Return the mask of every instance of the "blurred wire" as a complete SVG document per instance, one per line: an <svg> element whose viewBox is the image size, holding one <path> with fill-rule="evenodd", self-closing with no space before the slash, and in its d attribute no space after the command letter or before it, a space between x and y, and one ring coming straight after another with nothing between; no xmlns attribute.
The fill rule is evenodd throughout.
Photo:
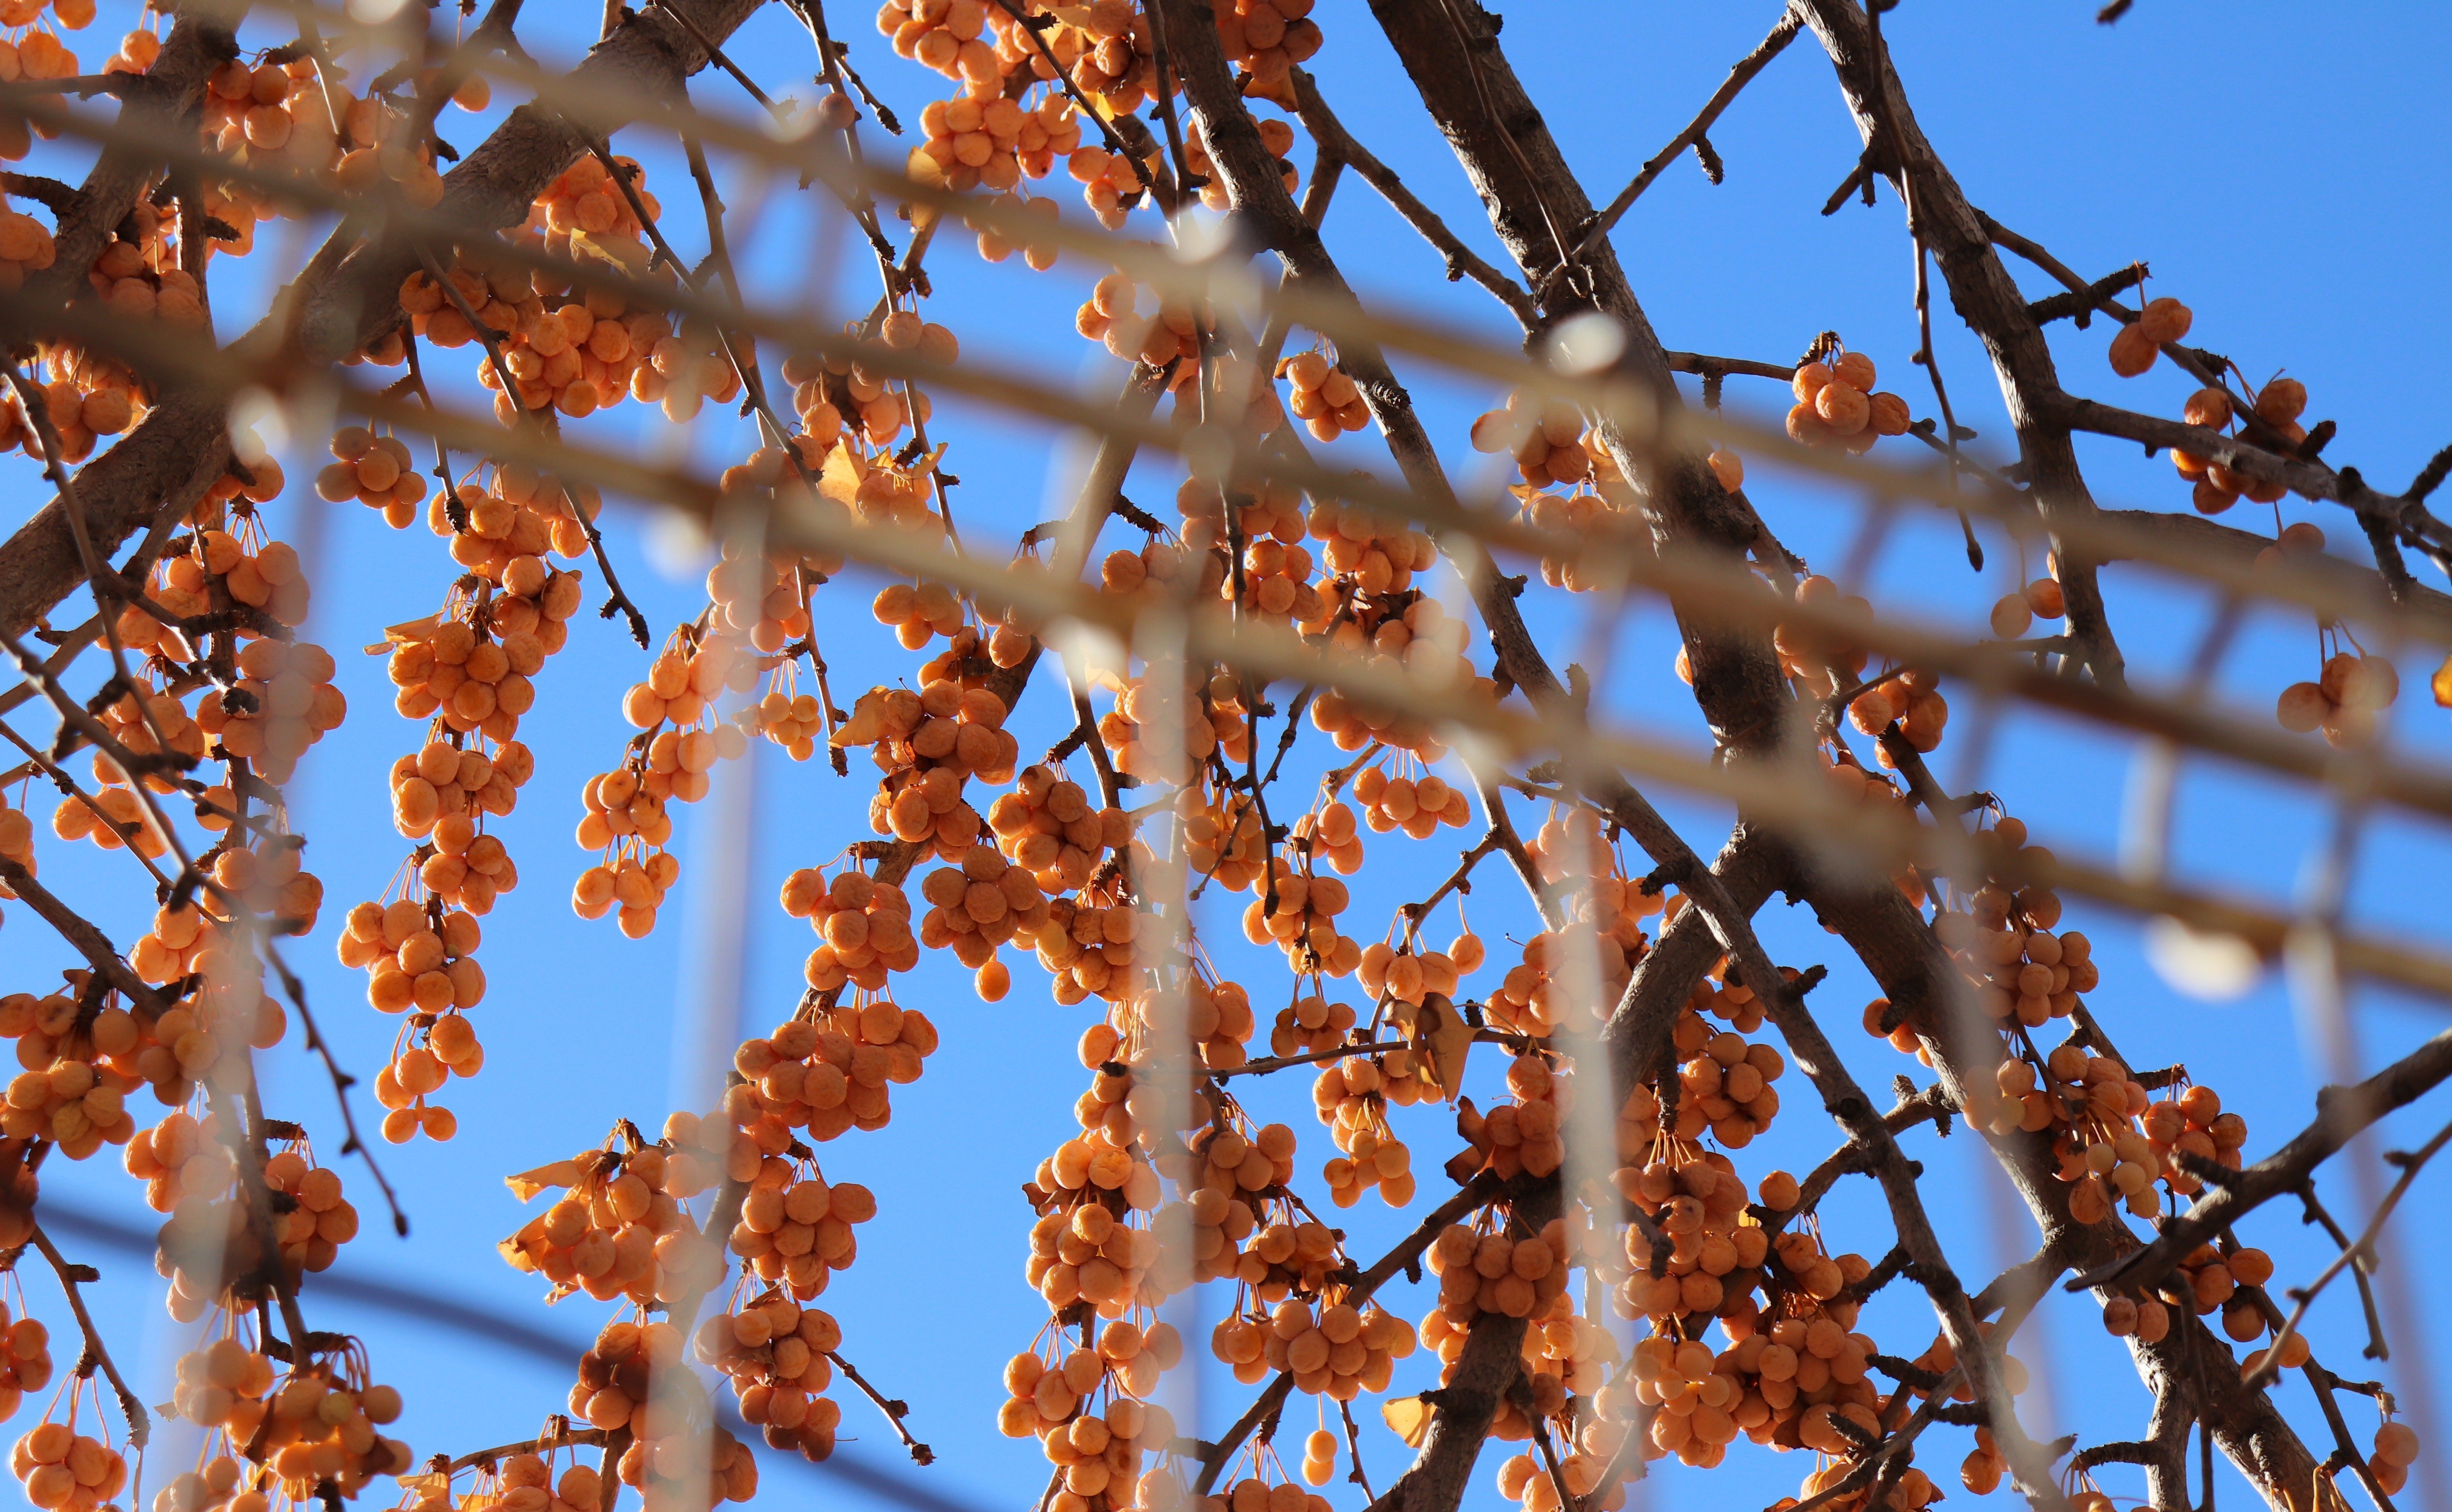
<svg viewBox="0 0 2452 1512"><path fill-rule="evenodd" d="M334 1268L316 1274L312 1289L322 1296L431 1324L561 1369L573 1369L585 1342L528 1325L510 1316ZM762 1460L921 1512L985 1512L977 1504L913 1483L902 1473L847 1453L839 1447L831 1459L814 1464L797 1454L763 1456ZM150 1262L156 1250L155 1236L142 1227L52 1200L41 1204L42 1223L55 1235ZM758 1443L761 1436L718 1395L718 1413L727 1428L745 1443Z"/></svg>

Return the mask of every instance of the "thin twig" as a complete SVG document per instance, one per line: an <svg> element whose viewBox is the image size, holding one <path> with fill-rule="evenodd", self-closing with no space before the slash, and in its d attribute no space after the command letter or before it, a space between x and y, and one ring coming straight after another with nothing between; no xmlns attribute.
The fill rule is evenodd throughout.
<svg viewBox="0 0 2452 1512"><path fill-rule="evenodd" d="M887 1399L849 1362L838 1351L828 1351L826 1358L874 1404L886 1418L916 1463L923 1466L933 1463L935 1456L928 1445L917 1440L909 1431L904 1421L910 1410L907 1404L898 1399Z"/></svg>
<svg viewBox="0 0 2452 1512"><path fill-rule="evenodd" d="M406 1238L410 1225L394 1190L355 1125L347 1090L357 1080L342 1070L307 1007L303 983L287 966L268 935L263 941L266 956L277 974L302 1023L306 1046L320 1056L329 1076L346 1132L342 1154L356 1153L363 1159L384 1195L398 1237Z"/></svg>
<svg viewBox="0 0 2452 1512"><path fill-rule="evenodd" d="M101 1279L91 1267L69 1264L38 1224L30 1228L30 1241L53 1268L84 1337L84 1354L76 1373L89 1375L92 1365L99 1365L116 1392L129 1428L129 1442L140 1450L148 1443L151 1422L140 1398L128 1384L110 1356L81 1294L80 1283Z"/></svg>
<svg viewBox="0 0 2452 1512"><path fill-rule="evenodd" d="M530 409L519 393L518 381L508 367L501 346L501 335L486 324L446 275L431 250L421 245L418 251L426 272L473 330L509 403L521 420L549 433L551 422L544 414ZM634 640L643 651L652 643L646 617L623 589L603 542L602 533L574 491L567 498L574 516L580 521L601 571L604 574L609 596L599 612L601 618L611 619L618 613L623 616Z"/></svg>
<svg viewBox="0 0 2452 1512"><path fill-rule="evenodd" d="M1635 176L1590 224L1578 240L1567 263L1552 272L1543 290L1544 298L1569 266L1582 263L1601 245L1618 220L1677 157L1690 147L1696 148L1699 157L1708 150L1707 132L1741 90L1791 41L1802 26L1802 14L1793 9L1786 10L1762 42L1736 65L1691 122L1642 167ZM1721 176L1712 166L1713 158L1705 158L1705 172L1715 185Z"/></svg>
<svg viewBox="0 0 2452 1512"><path fill-rule="evenodd" d="M1539 310L1524 288L1464 245L1440 218L1404 186L1399 176L1359 143L1330 109L1311 74L1298 67L1290 70L1300 118L1321 150L1357 171L1444 260L1447 278L1452 282L1469 277L1507 306L1529 334L1539 326Z"/></svg>
<svg viewBox="0 0 2452 1512"><path fill-rule="evenodd" d="M564 1418L559 1429L537 1438L470 1452L429 1467L447 1476L465 1468L493 1464L505 1458L527 1453L547 1452L561 1448L604 1444L609 1437L608 1430L591 1427L572 1428Z"/></svg>
<svg viewBox="0 0 2452 1512"><path fill-rule="evenodd" d="M2374 1247L2385 1224L2427 1162L2452 1139L2452 1125L2448 1125L2414 1153L2388 1155L2387 1159L2400 1166L2402 1172L2383 1199L2356 1244L2344 1248L2308 1286L2289 1290L2295 1305L2285 1323L2275 1333L2259 1366L2245 1376L2244 1386L2253 1391L2271 1382L2279 1374L2283 1352L2315 1300L2344 1267L2371 1266L2374 1262Z"/></svg>
<svg viewBox="0 0 2452 1512"><path fill-rule="evenodd" d="M1349 1403L1339 1397L1338 1406L1346 1436L1350 1465L1348 1479L1360 1488L1367 1505L1374 1502L1376 1498L1370 1485L1363 1463L1358 1438L1358 1430Z"/></svg>

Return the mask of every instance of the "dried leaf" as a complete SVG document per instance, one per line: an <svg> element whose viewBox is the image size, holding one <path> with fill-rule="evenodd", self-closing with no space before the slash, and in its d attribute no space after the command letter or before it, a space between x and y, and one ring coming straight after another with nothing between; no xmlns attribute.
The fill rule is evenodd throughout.
<svg viewBox="0 0 2452 1512"><path fill-rule="evenodd" d="M1432 1406L1420 1395L1383 1402L1381 1414L1389 1428L1399 1436L1409 1447L1419 1448L1426 1437L1434 1413Z"/></svg>
<svg viewBox="0 0 2452 1512"><path fill-rule="evenodd" d="M521 1202L527 1202L545 1189L555 1188L568 1188L578 1181L580 1173L575 1161L564 1159L504 1178L506 1186Z"/></svg>
<svg viewBox="0 0 2452 1512"><path fill-rule="evenodd" d="M1460 1090L1474 1031L1449 998L1443 994L1433 992L1424 995L1414 1039L1414 1048L1428 1057L1425 1069L1441 1090L1442 1100L1452 1099Z"/></svg>
<svg viewBox="0 0 2452 1512"><path fill-rule="evenodd" d="M438 614L387 626L384 632L385 641L365 648L366 655L387 654L393 647L423 642L431 638L444 617Z"/></svg>
<svg viewBox="0 0 2452 1512"><path fill-rule="evenodd" d="M846 445L837 447L827 455L820 475L819 491L821 496L848 508L856 504L860 483L870 470L866 459L859 455L857 448Z"/></svg>

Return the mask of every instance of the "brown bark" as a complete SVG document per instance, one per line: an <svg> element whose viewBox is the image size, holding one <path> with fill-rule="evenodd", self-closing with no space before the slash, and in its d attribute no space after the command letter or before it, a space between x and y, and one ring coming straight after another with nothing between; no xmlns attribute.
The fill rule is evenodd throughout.
<svg viewBox="0 0 2452 1512"><path fill-rule="evenodd" d="M1554 278L1566 244L1593 213L1590 200L1497 45L1493 20L1469 0L1451 9L1440 0L1372 0L1372 10L1489 212L1493 226L1540 300L1545 328L1590 310L1611 317L1626 337L1615 373L1642 384L1666 413L1682 403L1665 349L1606 241L1569 276ZM1715 546L1741 557L1765 540L1761 523L1742 500L1723 490L1699 455L1655 455L1649 437L1631 434L1613 418L1601 417L1595 435L1641 497L1655 538ZM1787 691L1768 638L1725 630L1702 616L1681 610L1678 617L1692 670L1697 699L1720 745L1757 753L1777 745Z"/></svg>
<svg viewBox="0 0 2452 1512"><path fill-rule="evenodd" d="M1551 227L1580 226L1590 205L1505 60L1488 17L1468 2L1452 10L1436 0L1373 0L1374 12L1479 192L1531 286L1565 290L1580 280L1590 287L1590 305L1616 317L1631 335L1622 367L1668 386L1666 360L1606 246L1564 278L1549 278L1559 260ZM1965 203L1904 111L1904 90L1893 84L1889 93L1920 167L1928 240L1940 250L1952 293L1991 351L2049 519L2093 510L2066 432L2042 424L2020 395L2022 383L2058 392L2049 353L1970 210L1952 218L1943 207ZM1971 1072L1987 1076L2000 1052L1988 1031L1960 1036L1948 1011L1956 972L1920 913L1892 889L1836 882L1799 871L1805 898L1865 961L1924 1038L1954 1101ZM2228 1350L2191 1318L2158 1345L2131 1348L2148 1388L2187 1392L2216 1425L2217 1442L2271 1502L2300 1511L2313 1502L2315 1461L2264 1394L2243 1392ZM2083 1228L2072 1224L2046 1150L2029 1137L1993 1143L2050 1243L2081 1268L2138 1243L2118 1221ZM1771 680L1706 678L1704 653L1687 625L1698 697L1716 732L1775 732L1789 695L1771 664ZM1664 506L1655 508L1655 531L1742 549L1754 538L1690 495L1681 509L1673 461ZM2090 650L2099 673L2118 677L2117 653L2106 633ZM1746 666L1742 652L1718 665ZM2090 568L2076 567L2092 594Z"/></svg>
<svg viewBox="0 0 2452 1512"><path fill-rule="evenodd" d="M310 366L326 366L383 335L399 320L397 290L421 261L417 245L400 236L361 243L337 235L320 249L265 319L232 345L247 354L289 350ZM79 490L96 549L109 555L151 517L157 503L198 470L219 471L227 457L226 393L172 393L129 436L79 473ZM533 199L586 151L583 139L558 116L532 105L520 108L446 175L438 212L465 221L475 234L491 233L522 223ZM709 60L704 49L682 28L651 12L632 12L573 69L569 82L607 101L668 97ZM0 630L21 635L84 580L72 534L55 498L0 546ZM738 29L763 0L682 0L699 28L719 42ZM108 152L95 173L116 187L129 171ZM180 56L206 55L202 36ZM63 243L59 265L69 265L69 247Z"/></svg>
<svg viewBox="0 0 2452 1512"><path fill-rule="evenodd" d="M63 301L85 291L85 275L157 174L156 166L140 151L113 147L103 151L78 192L73 208L59 217L54 231L53 265L27 279L23 293L35 300ZM148 71L129 77L119 90L121 126L135 130L165 135L194 132L202 89L222 64L238 56L235 39L228 26L182 12Z"/></svg>
<svg viewBox="0 0 2452 1512"><path fill-rule="evenodd" d="M1992 363L2039 511L2054 536L2071 634L2079 639L2086 664L2099 681L2116 685L2123 679L2124 663L2108 625L2092 560L2067 549L2058 533L2067 520L2091 516L2096 506L2078 466L2069 431L2051 411L2061 392L2056 366L2041 326L1992 245L1982 219L1921 131L1887 56L1874 57L1875 37L1864 13L1851 0L1792 0L1830 56L1859 129L1882 173L1897 187L1904 180L1912 195L1916 223L1909 228L1934 255L1959 315L1983 344ZM1894 161L1893 141L1903 144L1904 163Z"/></svg>

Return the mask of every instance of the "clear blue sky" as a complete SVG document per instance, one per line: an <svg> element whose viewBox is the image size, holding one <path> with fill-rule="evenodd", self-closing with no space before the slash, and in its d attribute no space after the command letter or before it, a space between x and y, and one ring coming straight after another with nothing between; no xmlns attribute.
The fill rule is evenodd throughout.
<svg viewBox="0 0 2452 1512"><path fill-rule="evenodd" d="M2091 276L2140 258L2197 313L2194 336L2259 377L2286 366L2342 429L2328 455L2396 487L2445 441L2433 388L2446 327L2448 17L2437 7L2209 6L2146 0L2116 29L2096 26L2088 0L1901 8L1885 28L1922 125L1978 205ZM491 1249L525 1218L500 1177L600 1142L616 1116L654 1125L673 1105L711 1003L761 1032L790 1012L809 935L772 904L780 877L864 836L867 786L766 747L719 780L750 785L747 854L717 840L719 798L681 815L682 888L653 938L634 943L569 913L578 785L619 755L618 697L645 661L614 625L588 618L539 679L537 777L503 825L524 880L486 921L485 1072L451 1089L461 1137L380 1151L415 1224L404 1244L370 1221L341 1268L519 1317L583 1345L605 1314L582 1298L552 1310ZM827 1175L870 1184L881 1211L824 1302L845 1324L845 1352L914 1412L939 1463L913 1471L865 1404L846 1400L844 1457L983 1506L1016 1504L1044 1483L1036 1449L994 1435L1000 1365L1045 1319L1020 1274L1028 1215L1017 1188L1070 1128L1084 1010L1054 1007L1035 966L1017 962L1011 997L981 1006L954 962L929 960L897 992L938 1022L944 1044L884 1130L825 1147ZM1923 414L1930 398L1914 368L1909 255L1896 201L1816 214L1858 150L1828 63L1808 36L1770 66L1712 132L1729 178L1712 189L1689 159L1671 167L1615 233L1633 285L1670 346L1789 359L1832 327ZM326 928L292 952L344 1063L370 1081L394 1031L330 952L340 911L383 890L406 849L386 821L382 773L415 733L391 712L381 661L355 650L439 602L451 572L438 542L347 506L325 517L312 636L340 656L351 719L307 759L293 792L326 893ZM1678 129L1776 14L1771 6L1513 6L1505 45L1598 200ZM2146 965L2128 922L2074 906L2105 967L2092 1007L2141 1066L2181 1061L2250 1120L2252 1156L2302 1127L2328 1063L2279 979L2220 1008L2180 998ZM562 1405L570 1369L326 1297L307 1287L309 1322L362 1334L380 1375L407 1392L406 1436L422 1456L523 1437ZM2007 710L1980 752L1965 708L1939 768L1952 785L1994 790L2048 843L2102 855L2116 846L2132 747L2097 732ZM1094 269L986 266L950 231L934 250L931 315L986 352L1106 386L1117 370L1069 330ZM1321 7L1329 44L1315 69L1338 113L1472 244L1503 262L1468 187L1361 6ZM2187 767L2177 845L2181 870L2287 901L2327 815L2303 795L2202 761ZM941 401L967 539L1000 543L1046 517L1081 458L1080 442ZM2018 1351L2037 1368L2029 1428L2096 1441L2141 1432L2146 1397L2085 1300L2056 1298L2028 1325ZM1437 312L1507 340L1513 325L1349 176L1327 220L1329 245L1371 301ZM2440 829L2395 815L2364 830L2353 901L2363 919L2440 940L2452 933ZM1876 597L1975 630L2013 569L2003 540L1976 578L1946 515L1902 530L1878 563ZM766 298L823 297L864 310L875 280L834 217L781 187L752 272ZM1912 1140L1962 1275L1977 1286L2030 1245L1970 1140ZM1914 1069L1852 1028L1870 984L1812 921L1773 904L1761 922L1781 961L1833 969L1816 999L1868 1086ZM1699 744L1664 614L1631 615L1613 647L1611 697L1618 717ZM100 1252L99 1313L148 1401L166 1400L177 1340L145 1264ZM2194 591L2126 570L2111 573L2116 625L2141 681L2184 666L2208 608ZM2385 1290L2421 1309L2383 1377L2400 1386L2452 1353L2451 1321L2413 1264L2452 1231L2424 1199L2399 1224ZM617 506L614 559L662 633L701 606L700 562ZM1810 1463L1741 1445L1710 1486L1671 1463L1640 1492L1660 1507L1763 1505L1793 1490ZM910 666L866 612L872 581L855 574L819 598L839 698ZM2258 619L2222 664L2224 693L2251 710L2315 668L2307 624ZM127 860L50 845L43 875L124 942L143 927ZM2071 389L2174 414L2186 387L2168 366L2128 383L2109 374L2101 325L2051 332ZM1784 539L1818 564L1835 564L1855 526L1854 503L1762 481L1753 494ZM306 1123L329 1165L341 1143L327 1086L294 1043L262 1058L270 1110ZM2088 476L2106 502L2185 510L2185 488L2126 443L2086 443ZM1962 416L1997 458L2006 434L1988 370L1942 306L1940 355ZM2369 1068L2442 1027L2441 1009L2358 992L2355 1057ZM941 81L892 57L859 8L837 8L857 64L908 121ZM277 225L247 265L215 265L224 328L316 241ZM807 36L771 7L733 49L776 89L807 91ZM135 1186L104 1160L46 1168L46 1198L143 1222ZM1473 467L1463 425L1498 396L1407 372L1455 468ZM1809 1167L1836 1138L1800 1094L1743 1168ZM1442 837L1356 885L1358 915L1382 915L1450 859ZM36 985L68 957L20 908L0 948L11 989ZM2438 760L2452 747L2413 655L2393 736ZM1470 905L1503 968L1531 913L1494 874ZM1213 944L1273 1010L1283 981L1241 945L1232 899L1211 899ZM1913 1355L1932 1333L1928 1310L1900 1286L1866 1314L1884 1344ZM584 45L595 7L530 8L522 33L541 56ZM2329 1364L2361 1374L2355 1303L2336 1293L2318 1307L2313 1334ZM2323 1260L2280 1204L2248 1226L2295 1281ZM1298 1128L1309 1176L1328 1152L1301 1081L1249 1099ZM1856 1201L1826 1208L1832 1247L1886 1250L1885 1220ZM1431 1195L1453 1137L1427 1109L1400 1121ZM1203 1371L1200 1427L1214 1433L1248 1398L1217 1366ZM1374 1255L1403 1227L1373 1200L1348 1214L1354 1252ZM678 154L626 141L677 212L690 203ZM1038 686L1018 724L1024 752L1045 748L1067 717ZM629 406L576 428L624 444L665 433ZM1727 815L1660 795L1698 848L1716 848ZM696 441L702 464L738 461L748 430L713 423ZM1375 1424L1364 1443L1381 1489L1407 1457ZM1922 1461L1948 1486L1965 1434L1948 1429ZM2350 540L2344 513L2294 501L2282 511ZM1730 401L1775 417L1784 395L1736 379ZM12 526L43 499L25 466L3 512ZM306 544L304 487L274 511L285 538ZM66 1331L50 1278L29 1272L34 1309ZM1350 466L1386 465L1369 434L1334 448ZM710 73L695 98L738 113L745 102ZM2344 1215L2369 1188L2334 1173L2324 1190ZM1164 501L1174 477L1148 463L1129 491ZM2406 1148L2433 1130L2407 1116L2386 1124L2385 1143ZM2304 1433L2322 1426L2295 1383L2282 1396ZM1535 621L1564 650L1581 622L1552 612ZM322 438L303 436L289 476L310 477ZM484 131L454 111L443 126L464 150ZM770 1455L770 1496L807 1491ZM372 1221L375 1196L353 1162L348 1192ZM722 919L726 877L751 900L744 917ZM1487 1455L1470 1504L1495 1507ZM697 246L694 211L673 217L683 250ZM1394 1305L1416 1317L1430 1298L1399 1286ZM2124 1498L2141 1483L2115 1466L2102 1480ZM839 1483L829 1504L881 1505ZM1398 1385L1432 1384L1418 1355ZM440 364L467 380L472 347Z"/></svg>

